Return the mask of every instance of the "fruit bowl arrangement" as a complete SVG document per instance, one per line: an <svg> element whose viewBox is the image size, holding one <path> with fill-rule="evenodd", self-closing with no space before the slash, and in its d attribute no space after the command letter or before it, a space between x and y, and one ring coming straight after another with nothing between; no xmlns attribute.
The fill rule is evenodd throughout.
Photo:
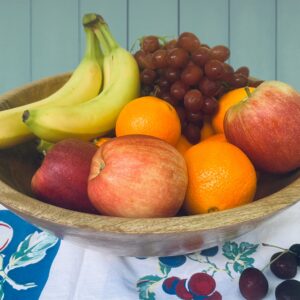
<svg viewBox="0 0 300 300"><path fill-rule="evenodd" d="M0 202L5 206L33 224L52 232L61 238L83 244L88 247L100 247L118 255L133 256L162 256L182 254L209 247L220 241L236 237L254 228L261 222L300 199L299 93L284 83L274 81L263 82L251 79L247 68L243 67L235 71L225 62L229 56L228 48L219 46L211 48L199 42L192 33L184 33L175 41L158 44L159 39L152 36L142 40L140 49L133 55L117 44L103 19L94 13L83 18L87 40L86 52L76 71L39 80L0 96ZM232 95L240 95L241 87L244 94L226 113L223 107Z"/></svg>

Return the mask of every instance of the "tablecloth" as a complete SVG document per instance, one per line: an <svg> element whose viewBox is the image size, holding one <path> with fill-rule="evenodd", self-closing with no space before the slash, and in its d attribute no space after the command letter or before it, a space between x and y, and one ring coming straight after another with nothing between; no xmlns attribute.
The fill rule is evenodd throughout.
<svg viewBox="0 0 300 300"><path fill-rule="evenodd" d="M300 243L300 201L267 220L252 231L242 236L193 253L169 257L118 257L99 250L85 248L57 238L51 233L31 225L10 211L0 205L0 300L95 300L131 300L135 299L146 300L167 300L186 299L197 300L212 299L216 300L221 299L230 300L243 299L239 291L238 283L241 272L246 268L252 266L262 270L269 262L270 258L278 249L261 245L263 242L286 248L295 243ZM269 282L269 291L266 299L275 299L275 288L282 280L278 279L268 267L263 271ZM190 282L198 278L207 278L200 288L210 295L192 294L190 290ZM300 280L300 270L294 278Z"/></svg>

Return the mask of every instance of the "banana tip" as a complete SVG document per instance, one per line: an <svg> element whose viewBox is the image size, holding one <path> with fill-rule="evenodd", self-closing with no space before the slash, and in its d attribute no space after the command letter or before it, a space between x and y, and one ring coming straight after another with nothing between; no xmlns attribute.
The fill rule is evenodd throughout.
<svg viewBox="0 0 300 300"><path fill-rule="evenodd" d="M25 110L23 113L22 117L22 121L25 122L27 121L30 115L29 110Z"/></svg>

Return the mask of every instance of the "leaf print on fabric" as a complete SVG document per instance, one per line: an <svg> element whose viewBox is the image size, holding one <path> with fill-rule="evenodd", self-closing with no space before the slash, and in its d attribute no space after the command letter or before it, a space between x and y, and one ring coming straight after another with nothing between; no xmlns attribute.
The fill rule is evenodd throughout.
<svg viewBox="0 0 300 300"><path fill-rule="evenodd" d="M48 249L56 244L59 239L54 236L46 231L42 232L37 231L27 236L20 244L19 244L15 253L10 256L9 261L5 268L3 270L3 256L4 255L0 254L0 279L1 277L0 286L0 295L4 294L3 287L4 282L8 283L12 288L19 291L26 290L37 286L34 282L19 284L9 277L8 273L12 270L20 267L24 267L38 262L42 260L45 257L47 249Z"/></svg>
<svg viewBox="0 0 300 300"><path fill-rule="evenodd" d="M245 269L249 267L253 266L254 260L250 255L254 254L257 249L258 245L259 244L253 244L246 242L241 242L239 246L236 242L227 242L222 246L223 254L226 258L233 262L227 262L226 267L227 270L229 270L229 264L233 264L233 269L236 273L240 273Z"/></svg>
<svg viewBox="0 0 300 300"><path fill-rule="evenodd" d="M142 300L155 300L155 293L153 292L153 288L154 284L162 280L162 277L154 275L148 275L139 279L138 283L137 281L137 286L139 293L139 299Z"/></svg>
<svg viewBox="0 0 300 300"><path fill-rule="evenodd" d="M24 241L20 243L18 247L16 252L10 257L9 263L6 269L7 272L18 267L22 267L39 262L41 260L45 257L47 249L55 245L58 240L55 236L45 231L41 232L35 232L27 236Z"/></svg>
<svg viewBox="0 0 300 300"><path fill-rule="evenodd" d="M166 264L163 263L159 261L159 265L161 273L166 276L168 275L171 270L171 267L166 265Z"/></svg>
<svg viewBox="0 0 300 300"><path fill-rule="evenodd" d="M0 281L0 300L4 300L4 296L3 285L3 281Z"/></svg>

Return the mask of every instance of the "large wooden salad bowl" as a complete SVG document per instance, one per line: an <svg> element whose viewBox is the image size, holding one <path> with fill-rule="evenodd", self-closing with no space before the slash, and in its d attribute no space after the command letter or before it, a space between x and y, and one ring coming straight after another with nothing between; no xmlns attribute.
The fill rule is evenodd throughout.
<svg viewBox="0 0 300 300"><path fill-rule="evenodd" d="M49 230L59 237L87 247L101 248L117 255L128 256L163 256L187 253L212 246L218 242L233 238L249 231L268 218L298 201L300 197L300 169L285 175L274 175L260 174L256 199L253 203L225 211L201 215L154 219L134 219L110 217L98 215L92 215L59 208L40 201L33 196L30 189L30 180L41 159L36 149L36 143L34 140L18 146L0 151L0 203L31 223L43 229ZM67 73L43 79L10 91L0 96L0 109L4 109L40 99L48 95L57 89L68 79L71 74Z"/></svg>

